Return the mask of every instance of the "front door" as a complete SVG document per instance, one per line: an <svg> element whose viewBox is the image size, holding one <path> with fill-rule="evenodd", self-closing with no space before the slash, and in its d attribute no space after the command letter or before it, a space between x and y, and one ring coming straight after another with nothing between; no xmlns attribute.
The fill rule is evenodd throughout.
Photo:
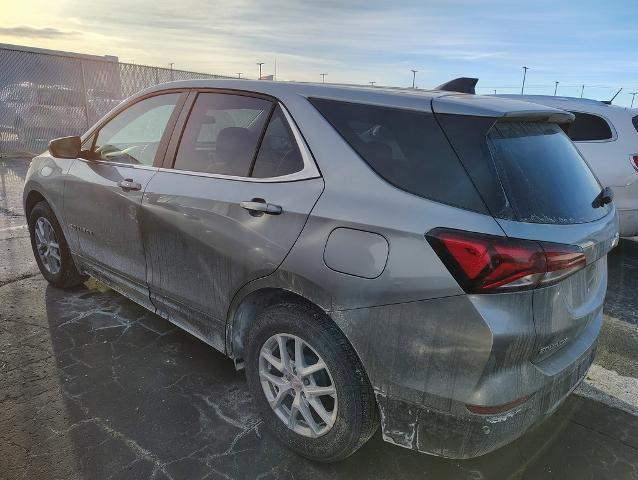
<svg viewBox="0 0 638 480"><path fill-rule="evenodd" d="M251 96L201 92L197 96L183 132L179 129L173 136L182 139L169 162L172 168L160 171L149 182L143 199L144 235L151 298L159 313L223 351L226 313L233 295L249 281L270 274L280 265L298 237L314 204L323 190L323 183L306 146L298 132L291 127L285 110L274 101Z"/></svg>
<svg viewBox="0 0 638 480"><path fill-rule="evenodd" d="M146 281L146 266L140 225L140 211L143 192L150 180L158 172L154 164L156 156L160 156L160 145L181 93L171 93L150 97L135 103L118 114L105 124L92 137L91 153L84 155L93 159L77 159L70 169L65 186L65 209L69 226L77 233L79 252L85 269L91 274L140 303L151 308Z"/></svg>

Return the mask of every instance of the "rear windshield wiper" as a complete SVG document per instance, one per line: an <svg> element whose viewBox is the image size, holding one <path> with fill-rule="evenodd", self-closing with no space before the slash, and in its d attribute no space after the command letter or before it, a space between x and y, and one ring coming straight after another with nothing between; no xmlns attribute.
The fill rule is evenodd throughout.
<svg viewBox="0 0 638 480"><path fill-rule="evenodd" d="M613 190L609 187L604 187L601 191L596 197L592 203L592 208L598 208L603 206L612 202L614 195Z"/></svg>

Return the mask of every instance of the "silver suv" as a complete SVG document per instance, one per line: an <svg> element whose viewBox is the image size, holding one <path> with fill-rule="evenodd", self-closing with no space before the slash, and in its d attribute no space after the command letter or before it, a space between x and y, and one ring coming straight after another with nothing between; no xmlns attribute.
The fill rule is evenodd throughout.
<svg viewBox="0 0 638 480"><path fill-rule="evenodd" d="M618 220L609 189L601 186L558 124L574 118L561 110L510 100L433 91L398 90L236 80L174 82L147 89L121 104L83 136L52 140L48 152L32 160L23 194L34 253L44 277L56 287L71 287L91 275L233 358L238 369L244 367L252 395L265 424L288 446L312 460L334 461L347 457L368 440L380 424L386 442L445 457L464 458L482 455L511 441L554 410L583 378L594 357L607 281L606 255L618 239Z"/></svg>

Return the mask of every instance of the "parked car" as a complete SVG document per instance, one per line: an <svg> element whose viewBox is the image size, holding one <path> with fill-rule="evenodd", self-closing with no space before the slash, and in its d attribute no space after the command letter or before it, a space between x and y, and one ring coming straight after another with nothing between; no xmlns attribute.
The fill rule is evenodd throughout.
<svg viewBox="0 0 638 480"><path fill-rule="evenodd" d="M19 142L28 148L38 149L38 141L48 142L51 138L82 132L87 126L83 98L81 92L62 85L47 85L28 82L5 85L0 91L0 116L5 124L5 128L13 129Z"/></svg>
<svg viewBox="0 0 638 480"><path fill-rule="evenodd" d="M87 97L89 113L89 118L92 123L98 120L121 102L119 95L114 91L106 89L89 88L86 93Z"/></svg>
<svg viewBox="0 0 638 480"><path fill-rule="evenodd" d="M606 255L618 240L618 218L608 189L602 187L559 125L574 118L562 110L504 99L439 92L363 88L240 80L197 80L154 86L128 99L82 136L52 140L48 152L33 160L25 181L24 202L34 254L43 276L56 287L76 286L89 274L228 355L246 374L252 396L265 424L289 447L315 461L337 461L353 453L381 426L385 441L423 452L454 458L476 457L504 445L553 412L585 376L595 354L607 281Z"/></svg>
<svg viewBox="0 0 638 480"><path fill-rule="evenodd" d="M498 95L507 98L514 98L562 109L575 114L575 121L568 125L567 134L573 141L602 183L614 189L614 201L619 214L620 224L620 235L625 236L638 236L638 109L631 109L617 106L601 101L579 98L537 95Z"/></svg>

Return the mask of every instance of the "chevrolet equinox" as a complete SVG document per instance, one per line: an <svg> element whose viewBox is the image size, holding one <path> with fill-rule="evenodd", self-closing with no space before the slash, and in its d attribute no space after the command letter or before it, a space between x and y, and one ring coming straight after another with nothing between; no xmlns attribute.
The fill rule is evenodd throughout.
<svg viewBox="0 0 638 480"><path fill-rule="evenodd" d="M283 443L308 458L323 461L342 460L366 442L380 425L386 442L452 459L480 456L510 442L554 411L583 378L594 358L607 282L607 254L618 240L618 221L610 189L602 187L560 126L574 115L557 109L513 100L444 92L233 80L182 81L151 87L123 102L82 136L51 140L48 151L32 161L25 184L24 201L34 254L43 276L56 287L72 287L92 276L231 357L238 369L244 367L251 394L263 421Z"/></svg>

